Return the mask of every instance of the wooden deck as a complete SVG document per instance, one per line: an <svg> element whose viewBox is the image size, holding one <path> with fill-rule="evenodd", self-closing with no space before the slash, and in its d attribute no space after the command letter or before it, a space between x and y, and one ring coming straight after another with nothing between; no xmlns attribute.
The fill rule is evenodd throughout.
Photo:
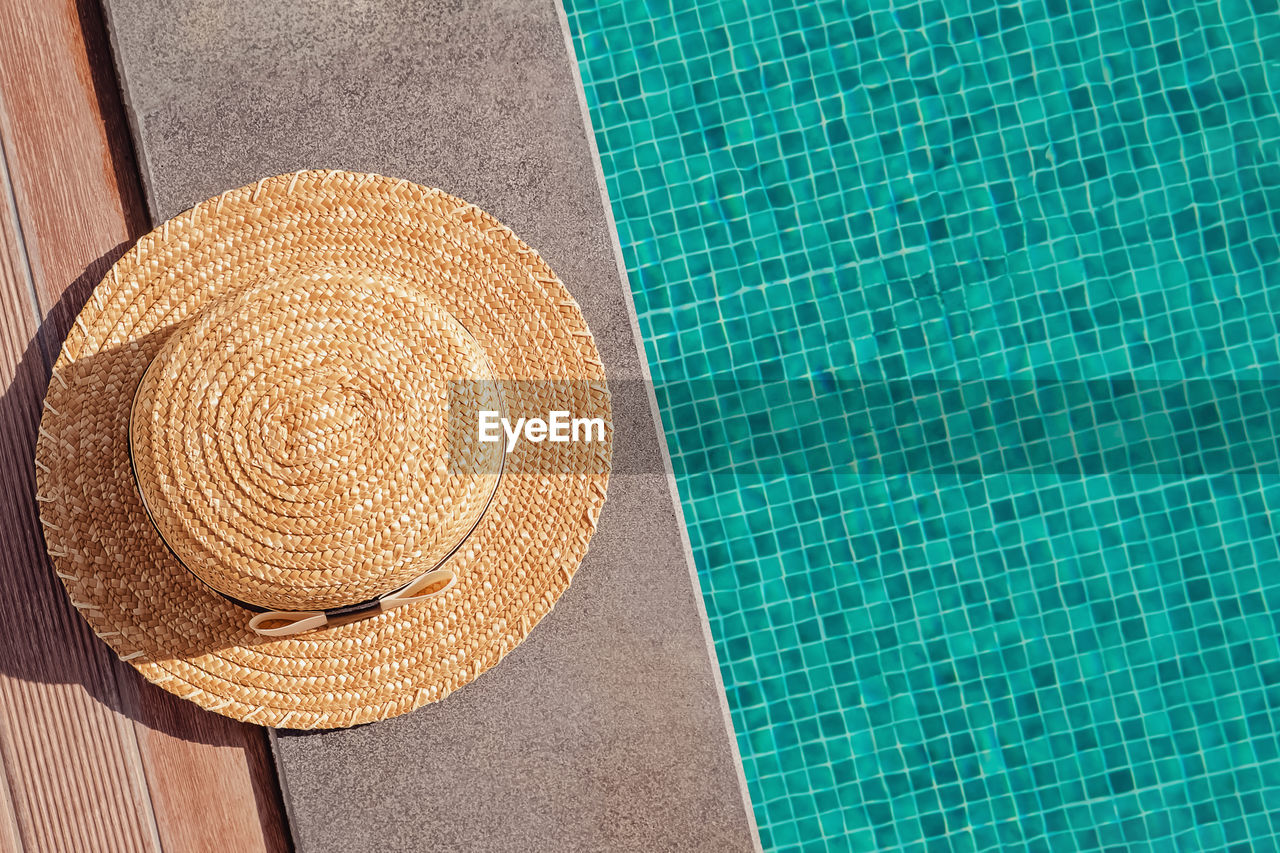
<svg viewBox="0 0 1280 853"><path fill-rule="evenodd" d="M68 601L45 556L34 495L33 451L45 387L65 331L103 272L149 227L97 0L7 0L0 5L0 584L0 753L6 784L0 786L0 850L33 851L231 850L241 853L288 850L289 842L265 731L207 713L145 683L94 637Z"/></svg>

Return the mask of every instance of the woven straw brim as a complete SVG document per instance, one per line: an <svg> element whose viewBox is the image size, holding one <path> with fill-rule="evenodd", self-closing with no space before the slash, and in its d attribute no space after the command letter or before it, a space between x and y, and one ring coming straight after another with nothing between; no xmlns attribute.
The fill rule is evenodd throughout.
<svg viewBox="0 0 1280 853"><path fill-rule="evenodd" d="M459 581L438 597L356 622L283 639L267 639L247 629L250 613L207 587L176 560L148 520L129 464L129 407L145 369L174 331L223 293L256 281L337 270L416 288L458 320L483 348L511 418L567 410L578 416L610 418L605 373L586 322L567 290L537 253L487 213L443 192L375 175L312 171L270 178L209 200L147 234L114 266L76 319L53 370L36 450L38 497L48 551L73 603L100 637L149 680L176 694L235 719L279 727L330 728L381 720L442 698L496 664L551 610L581 562L604 501L609 469L611 428L605 442L517 443L480 523L448 562Z"/></svg>

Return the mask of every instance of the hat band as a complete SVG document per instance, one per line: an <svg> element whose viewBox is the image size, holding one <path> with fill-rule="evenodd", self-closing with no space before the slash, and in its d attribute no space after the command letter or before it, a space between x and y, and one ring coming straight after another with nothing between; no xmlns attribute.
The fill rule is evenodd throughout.
<svg viewBox="0 0 1280 853"><path fill-rule="evenodd" d="M258 613L249 620L248 627L259 635L271 637L287 637L329 626L349 624L398 607L427 600L443 593L456 584L457 576L450 568L433 568L400 589L360 604L320 611L266 611Z"/></svg>
<svg viewBox="0 0 1280 853"><path fill-rule="evenodd" d="M293 636L322 628L351 624L406 605L418 603L443 594L457 583L457 574L444 566L470 538L483 520L494 499L505 468L506 453L499 454L499 466L490 492L474 523L452 548L433 567L397 589L358 603L320 610L302 611L269 610L234 597L215 588L187 565L165 537L155 520L139 482L133 449L133 433L130 425L126 446L131 474L145 514L158 538L179 565L209 589L226 600L245 609L258 612L247 623L249 628L259 635L273 638ZM141 375L129 411L131 423L136 410L137 395L142 385ZM500 416L506 416L506 400L499 398Z"/></svg>

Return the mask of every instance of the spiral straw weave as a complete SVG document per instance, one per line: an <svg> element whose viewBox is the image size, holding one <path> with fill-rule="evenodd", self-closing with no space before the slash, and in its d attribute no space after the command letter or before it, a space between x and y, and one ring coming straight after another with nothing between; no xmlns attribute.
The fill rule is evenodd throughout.
<svg viewBox="0 0 1280 853"><path fill-rule="evenodd" d="M150 680L205 707L245 721L300 728L346 726L390 717L446 696L504 657L555 604L585 553L606 493L611 442L519 443L498 472L499 445L458 442L447 437L481 409L501 409L512 419L556 411L610 419L604 368L578 306L539 255L488 214L446 193L379 176L313 171L270 178L207 201L149 233L111 269L75 322L54 368L37 446L38 492L48 550L73 602L100 636ZM283 639L265 639L246 628L251 613L225 596L265 607L307 609L346 605L392 590L446 557L459 582L438 597L348 624ZM129 459L130 406L137 477Z"/></svg>
<svg viewBox="0 0 1280 853"><path fill-rule="evenodd" d="M131 418L133 462L141 493L154 523L185 566L222 594L266 608L306 612L354 604L400 587L447 555L474 526L495 487L501 444L450 442L449 418L477 425L480 409L500 410L502 404L484 352L463 326L413 288L377 279L324 272L228 292L168 341L142 379ZM463 459L448 452L454 448L471 452Z"/></svg>

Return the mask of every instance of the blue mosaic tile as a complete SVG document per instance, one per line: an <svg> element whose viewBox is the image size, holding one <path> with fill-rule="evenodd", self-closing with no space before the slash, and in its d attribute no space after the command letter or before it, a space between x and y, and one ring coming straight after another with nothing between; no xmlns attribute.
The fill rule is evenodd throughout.
<svg viewBox="0 0 1280 853"><path fill-rule="evenodd" d="M784 2L565 1L762 841L767 850L1263 850L1280 848L1280 549L1277 545L1280 261L1280 19L1275 2Z"/></svg>

